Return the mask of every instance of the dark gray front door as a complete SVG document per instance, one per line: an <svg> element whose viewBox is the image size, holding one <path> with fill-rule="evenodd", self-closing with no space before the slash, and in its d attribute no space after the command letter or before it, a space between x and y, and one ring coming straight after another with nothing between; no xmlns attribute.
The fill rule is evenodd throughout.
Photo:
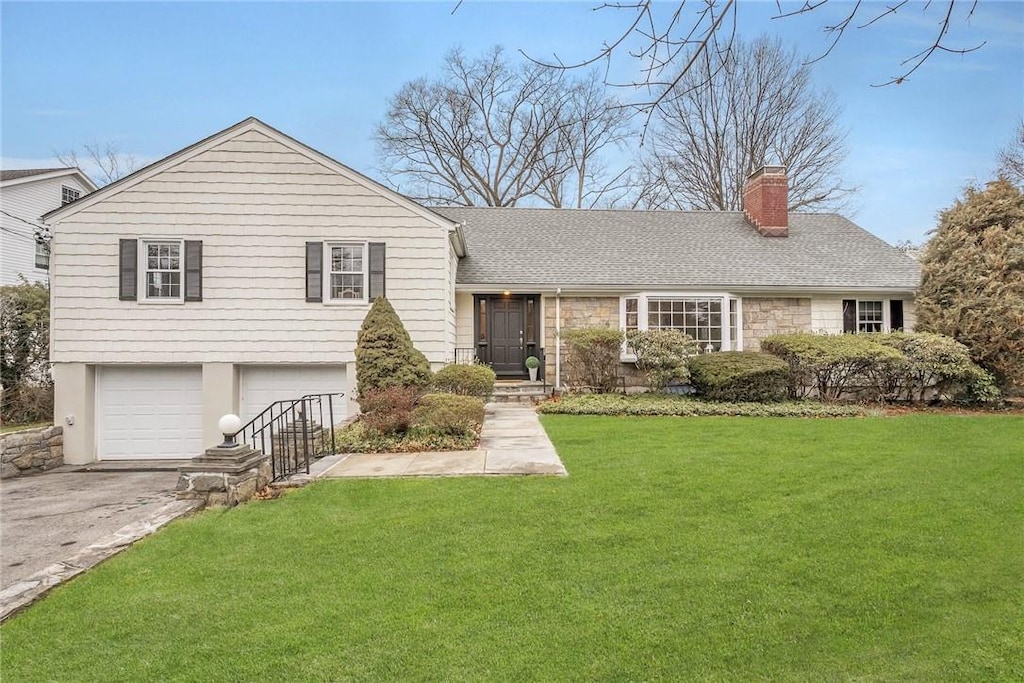
<svg viewBox="0 0 1024 683"><path fill-rule="evenodd" d="M522 299L491 299L490 304L490 313L489 320L491 365L497 375L521 375L525 374L524 365L523 335L524 329L524 308Z"/></svg>

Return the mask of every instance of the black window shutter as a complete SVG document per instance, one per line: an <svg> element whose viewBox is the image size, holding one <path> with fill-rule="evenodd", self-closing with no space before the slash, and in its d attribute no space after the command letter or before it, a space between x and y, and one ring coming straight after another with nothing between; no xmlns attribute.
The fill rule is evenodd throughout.
<svg viewBox="0 0 1024 683"><path fill-rule="evenodd" d="M185 256L184 260L185 272L185 292L184 299L186 301L203 301L202 267L203 253L203 241L185 241Z"/></svg>
<svg viewBox="0 0 1024 683"><path fill-rule="evenodd" d="M858 331L857 320L857 305L856 300L842 300L843 324L843 329L844 333L854 333Z"/></svg>
<svg viewBox="0 0 1024 683"><path fill-rule="evenodd" d="M369 280L368 297L371 302L379 297L386 297L386 256L385 258L386 247L385 243L379 242L377 243L369 243Z"/></svg>
<svg viewBox="0 0 1024 683"><path fill-rule="evenodd" d="M323 242L306 242L306 302L323 302Z"/></svg>
<svg viewBox="0 0 1024 683"><path fill-rule="evenodd" d="M890 301L890 330L903 330L904 326L903 301L901 300L894 299Z"/></svg>
<svg viewBox="0 0 1024 683"><path fill-rule="evenodd" d="M119 244L119 299L123 301L137 301L137 289L138 279L137 275L138 261L138 241L134 239L120 239Z"/></svg>

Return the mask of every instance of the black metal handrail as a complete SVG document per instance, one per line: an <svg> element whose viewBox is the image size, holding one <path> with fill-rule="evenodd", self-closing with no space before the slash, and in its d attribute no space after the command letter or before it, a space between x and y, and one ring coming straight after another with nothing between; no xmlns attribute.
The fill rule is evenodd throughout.
<svg viewBox="0 0 1024 683"><path fill-rule="evenodd" d="M235 435L238 440L271 456L272 482L303 471L308 475L311 458L335 453L335 397L342 398L344 393L307 394L300 398L274 402L242 427ZM324 442L329 431L329 441Z"/></svg>

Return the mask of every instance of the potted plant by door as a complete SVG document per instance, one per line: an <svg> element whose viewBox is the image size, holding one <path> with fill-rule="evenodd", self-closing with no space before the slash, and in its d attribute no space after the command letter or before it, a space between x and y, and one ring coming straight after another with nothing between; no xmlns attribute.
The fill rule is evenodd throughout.
<svg viewBox="0 0 1024 683"><path fill-rule="evenodd" d="M530 356L525 359L525 365L529 372L530 381L537 381L538 370L540 365L539 359L535 356Z"/></svg>

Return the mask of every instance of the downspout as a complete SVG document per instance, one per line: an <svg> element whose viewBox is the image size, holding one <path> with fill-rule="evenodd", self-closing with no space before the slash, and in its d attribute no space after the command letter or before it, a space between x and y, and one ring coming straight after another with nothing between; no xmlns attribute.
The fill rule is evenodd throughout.
<svg viewBox="0 0 1024 683"><path fill-rule="evenodd" d="M556 344L555 351L555 389L560 391L560 364L561 360L560 356L561 340L560 332L561 328L560 303L561 288L556 288L556 309L555 332L555 340Z"/></svg>

